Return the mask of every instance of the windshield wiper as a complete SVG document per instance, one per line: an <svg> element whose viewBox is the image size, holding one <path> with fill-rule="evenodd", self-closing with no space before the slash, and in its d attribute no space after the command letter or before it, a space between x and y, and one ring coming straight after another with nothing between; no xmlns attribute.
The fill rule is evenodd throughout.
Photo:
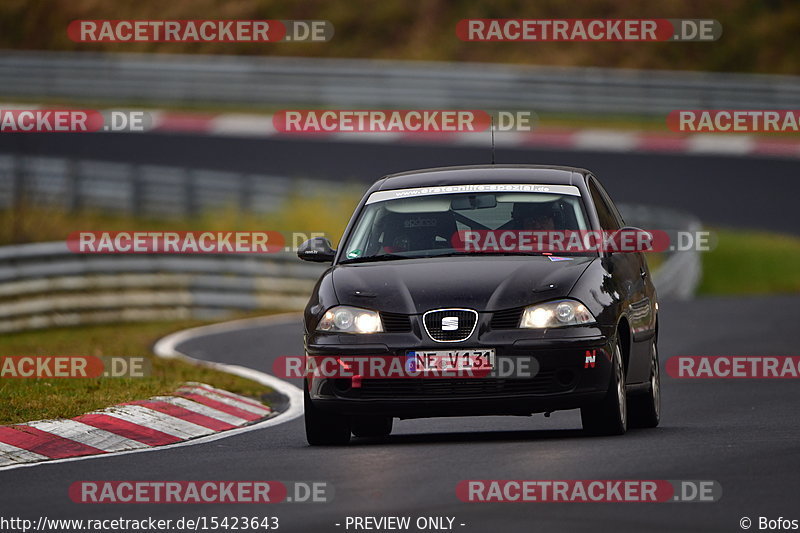
<svg viewBox="0 0 800 533"><path fill-rule="evenodd" d="M415 257L411 257L395 254L388 253L385 254L370 256L347 259L340 261L339 264L347 264L358 263L375 262L395 260L404 259L411 259Z"/></svg>

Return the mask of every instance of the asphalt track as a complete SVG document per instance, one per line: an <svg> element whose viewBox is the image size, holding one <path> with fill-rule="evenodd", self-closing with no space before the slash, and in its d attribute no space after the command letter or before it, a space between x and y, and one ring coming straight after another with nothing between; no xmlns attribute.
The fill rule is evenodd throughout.
<svg viewBox="0 0 800 533"><path fill-rule="evenodd" d="M53 156L193 167L369 183L387 173L437 166L490 163L490 150L475 147L432 142L412 144L396 143L329 142L304 138L287 139L204 136L188 134L97 134L8 134L0 136L0 153L12 152L43 156ZM800 159L723 155L591 151L498 147L496 157L498 163L554 164L587 167L598 175L616 202L659 205L696 213L706 224L745 228L757 228L800 235L800 222L796 210Z"/></svg>
<svg viewBox="0 0 800 533"><path fill-rule="evenodd" d="M633 430L623 437L588 438L581 433L577 412L560 412L552 416L433 419L397 422L394 435L386 442L357 438L348 447L312 448L305 444L302 419L206 444L163 451L49 465L0 472L3 516L66 518L178 518L182 516L278 516L283 531L344 531L345 516L454 516L459 532L509 531L739 531L740 517L800 518L796 505L800 484L800 431L797 414L798 390L796 380L752 380L686 381L663 377L663 424L654 430ZM662 306L661 361L673 355L788 355L798 353L790 332L800 320L800 296L726 298L667 303ZM336 488L333 502L263 506L231 505L83 505L72 503L67 496L68 485L77 480L132 480L237 480L326 481ZM716 480L722 485L723 497L716 503L462 503L456 498L455 485L464 479L655 479ZM176 348L199 359L222 361L268 371L275 356L301 353L301 328L296 319L283 323L194 338Z"/></svg>
<svg viewBox="0 0 800 533"><path fill-rule="evenodd" d="M800 430L796 411L799 399L797 380L680 381L663 376L663 424L655 430L633 430L623 437L589 438L582 434L577 412L556 413L550 418L465 418L401 421L388 441L355 440L345 448L311 448L306 445L301 419L197 446L25 468L0 472L0 516L67 518L177 518L183 516L279 516L283 531L346 531L334 525L353 515L455 516L458 532L651 531L740 531L739 519L748 515L757 525L758 517L800 519L797 503L800 485ZM617 201L664 205L691 211L708 223L800 233L795 209L799 160L713 156L498 149L497 161L570 164L595 169ZM368 145L265 139L210 138L187 135L96 135L89 142L77 136L0 136L0 151L242 170L338 179L370 180L385 173L417 167L486 162L489 153L464 146ZM664 302L661 311L661 362L674 355L798 355L793 333L800 322L800 296L769 297L700 299L692 302ZM322 504L230 505L80 505L69 501L68 486L77 480L188 480L257 479L288 481L326 481L335 487L334 501ZM586 503L466 504L455 498L456 482L467 479L655 479L716 480L722 485L723 496L717 503ZM300 325L294 322L191 340L177 347L192 356L268 371L275 356L301 354Z"/></svg>

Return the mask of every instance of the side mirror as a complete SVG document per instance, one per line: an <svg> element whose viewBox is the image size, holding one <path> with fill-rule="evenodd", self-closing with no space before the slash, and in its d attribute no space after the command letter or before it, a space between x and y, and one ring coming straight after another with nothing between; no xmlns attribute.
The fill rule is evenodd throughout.
<svg viewBox="0 0 800 533"><path fill-rule="evenodd" d="M653 248L653 242L654 238L653 234L645 230L636 227L626 226L608 236L605 245L605 251L608 253L615 253L619 252L626 253L651 251Z"/></svg>
<svg viewBox="0 0 800 533"><path fill-rule="evenodd" d="M302 243L298 248L297 254L300 259L307 261L323 263L328 262L332 262L337 251L332 248L330 241L324 237L316 237Z"/></svg>

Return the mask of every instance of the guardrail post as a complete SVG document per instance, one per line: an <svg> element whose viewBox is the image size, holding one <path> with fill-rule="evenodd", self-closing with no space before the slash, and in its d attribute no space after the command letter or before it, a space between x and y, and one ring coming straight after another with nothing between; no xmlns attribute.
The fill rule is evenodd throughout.
<svg viewBox="0 0 800 533"><path fill-rule="evenodd" d="M184 169L184 182L185 192L184 196L185 204L185 214L188 216L192 216L196 215L198 210L197 201L197 186L194 171L190 169Z"/></svg>
<svg viewBox="0 0 800 533"><path fill-rule="evenodd" d="M12 205L12 223L11 234L12 242L18 242L23 240L26 194L26 168L25 170L26 159L24 155L13 156L12 168L13 180Z"/></svg>
<svg viewBox="0 0 800 533"><path fill-rule="evenodd" d="M252 211L254 203L253 200L254 189L253 184L253 176L248 174L240 174L238 187L239 191L239 207L241 212L248 212Z"/></svg>
<svg viewBox="0 0 800 533"><path fill-rule="evenodd" d="M141 166L133 163L130 167L129 177L130 181L130 189L131 193L130 198L130 210L134 216L140 216L144 210L143 206L144 198L144 184L142 176L142 171Z"/></svg>
<svg viewBox="0 0 800 533"><path fill-rule="evenodd" d="M21 155L14 155L12 161L13 188L12 197L12 207L15 209L24 202L25 192L25 157Z"/></svg>
<svg viewBox="0 0 800 533"><path fill-rule="evenodd" d="M79 163L73 159L68 159L65 163L67 182L67 208L70 213L76 213L81 209L82 205L81 176Z"/></svg>

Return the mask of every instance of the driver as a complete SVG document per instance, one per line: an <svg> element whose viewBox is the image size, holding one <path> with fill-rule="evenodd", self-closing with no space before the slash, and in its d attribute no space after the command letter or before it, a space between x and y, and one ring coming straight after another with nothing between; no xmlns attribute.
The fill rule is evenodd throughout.
<svg viewBox="0 0 800 533"><path fill-rule="evenodd" d="M512 213L512 217L516 222L515 226L522 230L547 231L552 231L557 229L556 218L556 206L551 202L546 203L516 203L513 208Z"/></svg>

